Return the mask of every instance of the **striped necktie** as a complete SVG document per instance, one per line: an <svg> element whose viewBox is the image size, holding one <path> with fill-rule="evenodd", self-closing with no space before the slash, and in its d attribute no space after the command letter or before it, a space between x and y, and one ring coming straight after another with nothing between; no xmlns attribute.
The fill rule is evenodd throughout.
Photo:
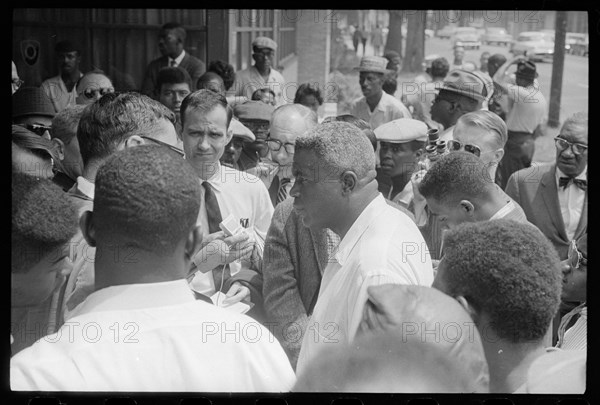
<svg viewBox="0 0 600 405"><path fill-rule="evenodd" d="M288 197L287 185L292 181L288 178L284 178L282 179L281 179L277 196L277 200L276 203L278 204L280 203Z"/></svg>

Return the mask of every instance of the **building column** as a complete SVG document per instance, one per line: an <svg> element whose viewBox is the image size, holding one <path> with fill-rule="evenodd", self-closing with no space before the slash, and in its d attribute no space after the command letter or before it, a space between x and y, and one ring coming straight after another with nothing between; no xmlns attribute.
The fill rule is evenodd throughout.
<svg viewBox="0 0 600 405"><path fill-rule="evenodd" d="M327 94L327 82L330 69L331 35L331 24L330 20L335 20L335 16L332 17L331 10L303 10L303 14L296 24L296 38L298 61L298 82L296 88L301 84L309 82L318 84L324 94Z"/></svg>

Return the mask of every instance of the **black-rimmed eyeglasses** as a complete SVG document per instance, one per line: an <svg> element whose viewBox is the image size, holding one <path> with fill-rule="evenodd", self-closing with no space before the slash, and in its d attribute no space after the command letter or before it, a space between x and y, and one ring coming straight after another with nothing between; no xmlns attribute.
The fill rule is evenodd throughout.
<svg viewBox="0 0 600 405"><path fill-rule="evenodd" d="M285 151L289 154L294 154L295 152L295 144L293 143L283 143L280 141L275 139L269 138L268 137L266 141L270 150L275 151L279 151L283 145Z"/></svg>
<svg viewBox="0 0 600 405"><path fill-rule="evenodd" d="M556 147L562 152L563 151L570 147L571 147L571 150L574 155L580 155L584 153L588 148L588 146L578 143L573 143L566 140L557 136L557 137L554 138Z"/></svg>
<svg viewBox="0 0 600 405"><path fill-rule="evenodd" d="M449 151L458 151L462 149L464 147L464 151L474 154L475 156L480 157L481 153L481 149L478 146L469 144L464 144L464 145L460 142L455 140L451 140L447 141L447 143Z"/></svg>

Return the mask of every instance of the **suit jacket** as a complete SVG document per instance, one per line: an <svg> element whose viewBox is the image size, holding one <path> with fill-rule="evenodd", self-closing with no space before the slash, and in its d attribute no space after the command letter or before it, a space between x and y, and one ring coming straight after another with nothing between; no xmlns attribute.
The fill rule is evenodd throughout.
<svg viewBox="0 0 600 405"><path fill-rule="evenodd" d="M160 69L168 66L168 56L163 56L150 62L147 67L144 77L142 87L142 93L156 99L158 98L158 94L156 93L157 77ZM192 80L192 86L191 91L195 91L198 78L206 71L205 63L197 58L191 55L187 51L181 62L178 66L185 69L189 74Z"/></svg>
<svg viewBox="0 0 600 405"><path fill-rule="evenodd" d="M567 258L570 241L567 236L558 199L558 187L556 181L556 164L551 164L534 166L520 170L512 174L508 181L505 192L519 204L524 210L528 220L539 228L542 233L552 242L562 261ZM586 191L581 217L574 236L575 240L587 231L587 205L588 195Z"/></svg>

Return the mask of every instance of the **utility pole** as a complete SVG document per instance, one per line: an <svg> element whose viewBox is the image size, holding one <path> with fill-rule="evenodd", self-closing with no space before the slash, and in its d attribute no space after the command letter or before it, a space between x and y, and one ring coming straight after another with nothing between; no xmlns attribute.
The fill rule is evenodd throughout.
<svg viewBox="0 0 600 405"><path fill-rule="evenodd" d="M567 11L556 11L554 47L554 55L552 71L550 99L549 107L548 126L554 128L558 127L560 123L560 112L562 85L565 53L565 43L567 19Z"/></svg>

